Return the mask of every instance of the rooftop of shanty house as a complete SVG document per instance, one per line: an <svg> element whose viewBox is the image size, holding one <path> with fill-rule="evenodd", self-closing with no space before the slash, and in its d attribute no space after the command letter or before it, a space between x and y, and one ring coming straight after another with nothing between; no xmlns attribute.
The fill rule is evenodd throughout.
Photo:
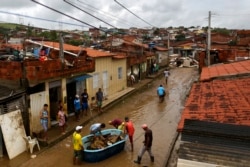
<svg viewBox="0 0 250 167"><path fill-rule="evenodd" d="M73 75L80 75L86 73L95 71L95 61L88 55L86 50L84 50L80 47L65 44L59 45L61 44L57 42L41 41L37 41L27 40L22 44L17 45L7 44L4 46L6 49L6 53L2 53L0 56L0 72L2 81L11 81L15 82L20 80L22 78L27 79L30 85L34 85L44 81L45 80L58 77L67 77Z"/></svg>

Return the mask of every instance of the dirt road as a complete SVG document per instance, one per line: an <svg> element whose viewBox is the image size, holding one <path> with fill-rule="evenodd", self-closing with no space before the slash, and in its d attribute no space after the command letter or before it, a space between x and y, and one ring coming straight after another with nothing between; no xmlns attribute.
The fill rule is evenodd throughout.
<svg viewBox="0 0 250 167"><path fill-rule="evenodd" d="M163 77L155 79L153 83L142 89L132 96L128 98L121 100L121 102L100 116L93 119L93 121L84 127L82 131L82 135L87 135L89 132L89 128L92 123L101 122L107 123L110 120L117 118L123 119L125 116L129 116L135 126L134 145L135 145L134 152L131 152L129 142L127 141L124 151L106 160L96 163L89 163L83 162L82 166L95 167L126 167L139 166L132 161L136 159L138 152L142 145L142 141L144 140L144 132L141 128L142 123L146 123L152 130L154 139L152 148L155 158L155 162L151 163L147 153L144 154L141 166L150 166L161 167L165 166L170 149L176 136L176 130L187 94L191 86L193 81L197 79L198 73L197 69L193 68L176 68L171 70L171 75L169 79L168 85L165 85ZM21 167L56 167L54 166L68 167L73 166L72 161L73 152L72 147L72 137L70 136L65 139L54 146L44 151L35 158L28 161L22 164ZM169 92L168 96L163 103L159 103L159 100L156 94L156 89L161 83ZM106 128L112 128L109 124Z"/></svg>

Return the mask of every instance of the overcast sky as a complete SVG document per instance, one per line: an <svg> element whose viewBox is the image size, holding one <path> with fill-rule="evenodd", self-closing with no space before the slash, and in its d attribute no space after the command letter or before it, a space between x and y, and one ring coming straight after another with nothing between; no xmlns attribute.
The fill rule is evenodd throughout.
<svg viewBox="0 0 250 167"><path fill-rule="evenodd" d="M36 1L68 15L67 17L63 15L36 3L30 0L1 0L0 5L0 22L20 23L26 25L36 26L51 29L77 29L84 30L91 26L98 27L104 27L113 28L111 27L123 28L136 27L141 28L152 27L152 26L161 28L164 27L176 27L183 26L187 27L194 26L208 26L208 14L210 10L212 14L211 21L211 27L216 27L232 29L250 29L250 0L169 0L90 0L34 0ZM68 2L104 21L103 22L95 18L72 6L65 2ZM83 24L83 22L84 22L90 25ZM74 18L78 20L77 22Z"/></svg>

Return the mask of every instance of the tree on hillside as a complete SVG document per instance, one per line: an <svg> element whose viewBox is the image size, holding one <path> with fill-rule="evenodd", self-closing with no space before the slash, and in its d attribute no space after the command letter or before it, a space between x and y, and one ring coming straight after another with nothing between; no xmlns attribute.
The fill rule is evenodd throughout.
<svg viewBox="0 0 250 167"><path fill-rule="evenodd" d="M211 31L214 32L224 35L228 35L226 36L230 35L230 30L229 30L225 28L215 28Z"/></svg>
<svg viewBox="0 0 250 167"><path fill-rule="evenodd" d="M73 46L78 46L83 44L83 41L81 40L75 40L73 39L69 41L68 44L75 45Z"/></svg>
<svg viewBox="0 0 250 167"><path fill-rule="evenodd" d="M43 31L45 32L41 32L39 35L39 37L42 37L46 39L49 39L50 35L50 32L48 31Z"/></svg>
<svg viewBox="0 0 250 167"><path fill-rule="evenodd" d="M58 36L56 31L54 30L52 31L50 31L50 38L49 36L50 40L54 41L58 41Z"/></svg>

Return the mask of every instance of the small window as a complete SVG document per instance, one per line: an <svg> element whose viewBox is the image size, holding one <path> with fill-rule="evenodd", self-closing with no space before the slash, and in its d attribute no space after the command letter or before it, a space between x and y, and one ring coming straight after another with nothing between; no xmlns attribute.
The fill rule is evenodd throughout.
<svg viewBox="0 0 250 167"><path fill-rule="evenodd" d="M118 70L118 79L122 79L122 67L119 67Z"/></svg>

